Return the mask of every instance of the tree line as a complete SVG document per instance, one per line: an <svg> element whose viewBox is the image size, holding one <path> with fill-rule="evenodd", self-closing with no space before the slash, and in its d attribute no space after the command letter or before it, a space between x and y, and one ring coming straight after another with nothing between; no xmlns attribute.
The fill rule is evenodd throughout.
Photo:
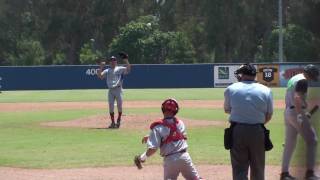
<svg viewBox="0 0 320 180"><path fill-rule="evenodd" d="M130 61L137 64L172 63L255 62L278 62L278 37L280 31L278 27L278 0L155 0L36 0L0 0L0 65L40 65L63 64L94 64L97 59L114 55L119 51L125 51L129 53ZM320 0L283 0L283 13L284 55L285 61L320 61Z"/></svg>

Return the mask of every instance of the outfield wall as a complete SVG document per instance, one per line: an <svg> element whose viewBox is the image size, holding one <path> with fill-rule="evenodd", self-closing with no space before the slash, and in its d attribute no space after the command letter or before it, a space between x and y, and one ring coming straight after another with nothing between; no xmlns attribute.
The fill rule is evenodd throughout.
<svg viewBox="0 0 320 180"><path fill-rule="evenodd" d="M124 88L200 88L225 87L236 81L233 74L234 70L238 68L239 64L185 64L181 65L133 65L131 73L124 77ZM96 75L98 68L96 65L86 66L28 66L20 67L4 66L0 67L0 90L4 91L9 90L49 90L72 89L99 89L106 88L106 84L104 80L98 79ZM284 64L257 64L256 67L258 71L257 80L262 83L271 87L285 87L288 79L294 75L301 72L306 63L286 63ZM319 83L314 85L319 86Z"/></svg>
<svg viewBox="0 0 320 180"><path fill-rule="evenodd" d="M106 88L106 83L104 80L100 80L96 75L99 66L28 66L26 67L0 67L0 82L1 90L48 90L71 89L97 89ZM195 65L133 65L130 74L124 76L124 88L198 88L213 87L213 65L203 64L197 64Z"/></svg>

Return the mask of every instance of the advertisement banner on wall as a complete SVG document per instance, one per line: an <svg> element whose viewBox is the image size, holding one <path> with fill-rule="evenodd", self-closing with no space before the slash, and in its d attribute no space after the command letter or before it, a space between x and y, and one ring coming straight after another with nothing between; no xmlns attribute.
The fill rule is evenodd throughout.
<svg viewBox="0 0 320 180"><path fill-rule="evenodd" d="M257 70L257 81L269 87L275 87L279 86L280 82L279 77L279 65L271 65L265 64L267 65L258 65Z"/></svg>
<svg viewBox="0 0 320 180"><path fill-rule="evenodd" d="M288 80L295 75L303 72L303 66L304 68L305 64L297 64L295 65L281 65L280 68L280 86L282 87L286 87L287 85Z"/></svg>
<svg viewBox="0 0 320 180"><path fill-rule="evenodd" d="M294 65L281 65L280 68L280 86L282 87L286 87L287 85L288 80L295 75L301 73L303 73L303 68L308 64L296 64ZM312 82L312 80L309 84L309 86L314 87L320 87L320 82ZM319 68L319 63L318 65L316 64Z"/></svg>
<svg viewBox="0 0 320 180"><path fill-rule="evenodd" d="M235 76L234 77L234 72L238 69L240 65L215 65L214 68L214 87L226 87L232 84L233 83L237 82L237 80ZM257 68L256 64L255 67Z"/></svg>
<svg viewBox="0 0 320 180"><path fill-rule="evenodd" d="M234 71L236 71L239 67L239 65L218 65L214 66L214 87L226 87L235 82L237 82L237 80L234 75Z"/></svg>

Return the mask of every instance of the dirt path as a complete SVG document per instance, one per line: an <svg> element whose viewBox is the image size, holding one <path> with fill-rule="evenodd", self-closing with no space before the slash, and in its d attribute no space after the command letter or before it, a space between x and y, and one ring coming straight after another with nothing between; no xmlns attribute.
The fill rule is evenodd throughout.
<svg viewBox="0 0 320 180"><path fill-rule="evenodd" d="M0 112L25 111L32 111L53 110L77 109L102 109L107 108L107 102L38 102L36 103L0 103ZM180 108L223 108L223 100L184 100L179 102ZM123 105L125 109L126 108L157 108L161 106L162 101L125 101ZM284 100L278 100L274 102L275 108L284 108Z"/></svg>
<svg viewBox="0 0 320 180"><path fill-rule="evenodd" d="M96 116L91 116L73 120L68 121L52 122L41 123L42 126L58 127L62 127L85 128L98 128L96 129L103 128L107 128L105 127L109 125L109 120L106 116L102 115L94 115ZM149 124L156 119L157 119L162 116L160 115L162 114L150 114L146 115L124 115L122 119L123 119L122 122L121 129L148 129ZM195 120L187 119L183 118L183 122L185 123L187 127L191 128L192 127L201 127L214 126L227 127L228 122L224 120L224 121L201 120Z"/></svg>
<svg viewBox="0 0 320 180"><path fill-rule="evenodd" d="M162 165L146 165L142 170L138 170L134 167L123 166L119 167L97 168L90 168L68 169L53 169L49 170L45 169L28 169L16 168L0 167L0 179L13 180L77 180L141 180L161 180L163 177ZM231 166L221 165L197 165L197 169L202 177L208 180L228 180L232 179L231 174ZM266 166L266 180L278 180L279 178L280 167L276 166ZM178 179L183 179L180 175ZM297 175L297 172L292 174Z"/></svg>

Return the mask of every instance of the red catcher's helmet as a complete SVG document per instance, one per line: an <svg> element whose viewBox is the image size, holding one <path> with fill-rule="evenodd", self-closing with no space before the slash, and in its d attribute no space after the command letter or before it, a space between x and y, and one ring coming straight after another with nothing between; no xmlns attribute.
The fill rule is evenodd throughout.
<svg viewBox="0 0 320 180"><path fill-rule="evenodd" d="M172 98L168 99L163 102L161 107L162 111L163 112L167 111L171 111L175 115L177 114L179 110L179 106L176 100Z"/></svg>

